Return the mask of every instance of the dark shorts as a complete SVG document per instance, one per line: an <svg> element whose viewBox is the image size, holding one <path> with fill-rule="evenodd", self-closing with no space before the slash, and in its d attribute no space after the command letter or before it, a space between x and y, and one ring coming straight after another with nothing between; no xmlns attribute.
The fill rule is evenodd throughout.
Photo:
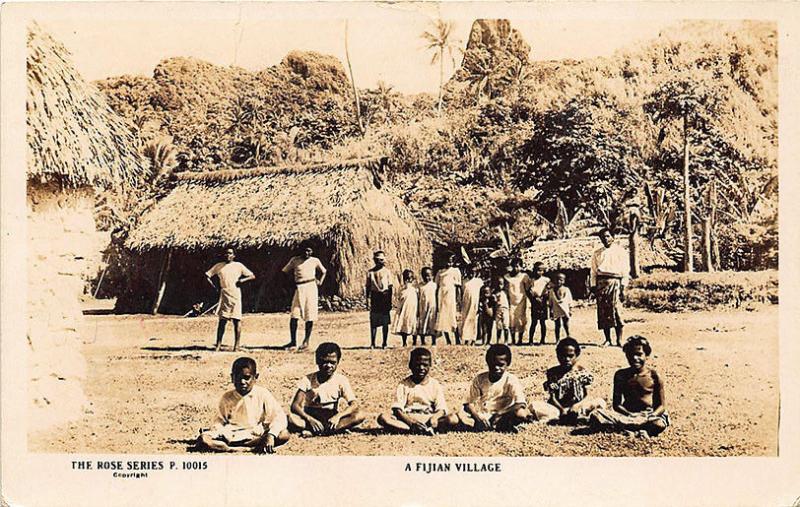
<svg viewBox="0 0 800 507"><path fill-rule="evenodd" d="M549 314L549 310L548 305L544 299L535 298L531 300L531 314L533 321L537 321L544 320L548 319Z"/></svg>
<svg viewBox="0 0 800 507"><path fill-rule="evenodd" d="M379 327L390 324L391 320L390 313L386 312L370 311L370 325L372 328Z"/></svg>
<svg viewBox="0 0 800 507"><path fill-rule="evenodd" d="M339 412L335 409L309 407L304 408L304 410L307 414L323 423L328 421L328 420Z"/></svg>

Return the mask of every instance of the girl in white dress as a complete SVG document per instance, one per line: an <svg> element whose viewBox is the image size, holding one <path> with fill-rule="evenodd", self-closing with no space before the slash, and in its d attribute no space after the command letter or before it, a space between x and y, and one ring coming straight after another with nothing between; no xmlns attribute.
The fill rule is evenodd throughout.
<svg viewBox="0 0 800 507"><path fill-rule="evenodd" d="M436 298L437 286L433 279L433 273L431 267L424 267L421 271L421 276L422 282L419 287L418 314L418 321L416 333L420 338L422 346L425 346L425 337L430 336L434 346L436 333L434 329L434 325L436 321ZM414 338L414 345L416 345L416 335Z"/></svg>
<svg viewBox="0 0 800 507"><path fill-rule="evenodd" d="M461 309L461 335L466 345L475 344L479 334L478 329L478 325L479 305L481 290L484 284L482 279L478 276L474 276L474 270L470 265L464 270L467 280L464 286Z"/></svg>
<svg viewBox="0 0 800 507"><path fill-rule="evenodd" d="M403 347L407 347L407 340L409 335L413 335L414 346L416 343L416 338L418 307L418 290L414 282L414 275L413 271L407 269L402 272L403 288L399 295L399 305L396 314L394 325L394 332L400 335L403 343Z"/></svg>
<svg viewBox="0 0 800 507"><path fill-rule="evenodd" d="M551 314L552 318L555 322L555 330L556 344L560 339L560 334L562 325L567 337L570 337L569 326L569 322L571 314L572 295L570 290L566 285L566 277L564 273L557 273L556 278L556 285L549 292L548 296Z"/></svg>
<svg viewBox="0 0 800 507"><path fill-rule="evenodd" d="M436 274L436 283L438 287L436 303L437 303L437 316L435 330L443 333L444 337L448 344L452 344L449 333L454 333L456 344L460 346L460 337L458 327L458 315L457 302L460 298L462 283L460 270L455 265L455 255L449 255L446 266Z"/></svg>

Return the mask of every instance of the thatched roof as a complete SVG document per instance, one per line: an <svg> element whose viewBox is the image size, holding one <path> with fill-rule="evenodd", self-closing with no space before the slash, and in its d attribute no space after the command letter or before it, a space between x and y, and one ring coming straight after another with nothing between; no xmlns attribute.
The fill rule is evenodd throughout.
<svg viewBox="0 0 800 507"><path fill-rule="evenodd" d="M66 48L33 23L28 30L27 80L28 86L27 109L28 178L44 182L56 180L70 187L89 185L109 186L135 180L147 165L137 151L134 137L122 119L111 110L101 92L92 85L84 81L70 61L70 55Z"/></svg>
<svg viewBox="0 0 800 507"><path fill-rule="evenodd" d="M132 231L126 243L128 247L137 250L160 248L200 249L229 246L240 248L258 248L264 246L293 246L305 239L327 240L341 237L343 229L359 229L376 224L389 224L400 235L424 237L424 230L398 198L380 190L383 159L372 158L295 167L279 167L197 173L182 173L176 176L175 187L149 211L142 216L138 226Z"/></svg>
<svg viewBox="0 0 800 507"><path fill-rule="evenodd" d="M526 265L530 266L537 261L543 262L546 269L558 269L577 270L590 268L593 252L602 246L598 237L592 236L558 240L536 241L522 255ZM665 251L658 247L651 247L649 241L641 238L638 243L639 249L639 263L642 268L659 266L668 267L673 266L677 263L669 257ZM616 242L627 250L628 246L627 238L616 238Z"/></svg>

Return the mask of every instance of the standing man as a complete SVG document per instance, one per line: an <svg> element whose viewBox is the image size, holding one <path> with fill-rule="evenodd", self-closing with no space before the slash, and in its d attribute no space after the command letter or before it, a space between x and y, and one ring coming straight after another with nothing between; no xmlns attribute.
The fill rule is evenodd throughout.
<svg viewBox="0 0 800 507"><path fill-rule="evenodd" d="M242 299L240 285L255 278L254 274L246 267L242 263L234 261L235 253L231 247L225 251L225 261L217 263L205 273L208 281L212 286L216 287L212 279L215 275L219 279L220 295L217 312L219 318L215 350L219 352L228 319L233 322L235 339L233 351L238 351L241 335Z"/></svg>
<svg viewBox="0 0 800 507"><path fill-rule="evenodd" d="M614 237L609 229L603 228L598 234L603 246L594 252L592 259L590 281L591 290L596 296L598 328L604 331L605 340L602 346L612 345L610 332L611 328L615 329L617 346L621 346L621 341L624 322L621 316L622 302L624 295L624 288L628 283L629 257L625 249L614 242Z"/></svg>
<svg viewBox="0 0 800 507"><path fill-rule="evenodd" d="M299 350L308 348L314 322L318 315L318 287L322 285L326 275L326 270L319 259L313 256L313 249L310 241L302 241L300 245L298 255L292 258L281 271L286 274L292 274L296 288L291 307L290 328L290 341L285 348L295 348L297 344L297 334L298 320L302 319L305 323L305 334L303 342Z"/></svg>

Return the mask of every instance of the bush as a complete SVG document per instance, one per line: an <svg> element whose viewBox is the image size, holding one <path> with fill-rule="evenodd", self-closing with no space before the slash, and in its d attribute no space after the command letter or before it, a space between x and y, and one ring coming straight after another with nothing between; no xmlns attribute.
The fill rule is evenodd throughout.
<svg viewBox="0 0 800 507"><path fill-rule="evenodd" d="M658 312L674 312L709 309L723 307L738 308L747 303L778 303L778 271L738 272L726 271L711 273L686 273L658 272L633 280L626 292L626 305L634 307L643 308Z"/></svg>

